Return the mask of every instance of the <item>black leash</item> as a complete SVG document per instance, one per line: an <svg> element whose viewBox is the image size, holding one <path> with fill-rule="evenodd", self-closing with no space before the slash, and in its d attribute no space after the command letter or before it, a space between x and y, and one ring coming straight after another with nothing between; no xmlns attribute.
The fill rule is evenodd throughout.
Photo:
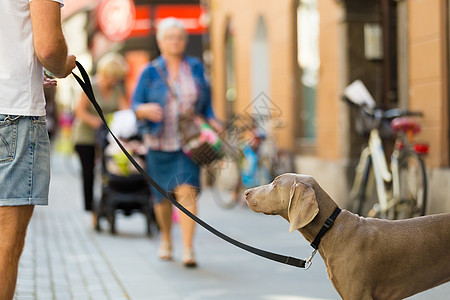
<svg viewBox="0 0 450 300"><path fill-rule="evenodd" d="M174 199L172 195L168 193L153 180L147 173L134 159L128 152L113 133L107 124L104 116L102 110L96 100L88 74L80 63L76 61L76 64L82 76L83 80L80 77L73 73L72 74L75 78L93 105L107 129L123 152L134 166L158 192L166 198L176 207L204 228L220 238L242 249L262 257L281 263L301 268L308 268L311 264L311 259L305 260L286 256L258 249L238 241L228 236L217 230L193 214Z"/></svg>

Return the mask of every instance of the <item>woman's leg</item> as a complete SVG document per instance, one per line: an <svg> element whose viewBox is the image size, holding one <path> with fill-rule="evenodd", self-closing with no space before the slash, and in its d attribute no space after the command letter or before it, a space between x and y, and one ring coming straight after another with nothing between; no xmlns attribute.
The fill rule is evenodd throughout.
<svg viewBox="0 0 450 300"><path fill-rule="evenodd" d="M93 197L94 174L95 162L95 147L90 145L76 145L75 149L79 156L81 163L82 168L83 184L84 197L85 209L87 211L92 211Z"/></svg>
<svg viewBox="0 0 450 300"><path fill-rule="evenodd" d="M195 259L193 253L193 241L195 230L195 222L189 217L183 213L180 215L179 222L181 230L183 242L183 262L188 266L195 266ZM195 215L197 214L197 199L198 193L197 189L189 185L184 184L179 186L175 190L176 200L181 204L188 210Z"/></svg>
<svg viewBox="0 0 450 300"><path fill-rule="evenodd" d="M171 259L171 255L172 245L171 238L172 216L172 205L167 199L163 199L163 201L159 203L154 203L154 209L155 215L160 231L161 236L160 249L158 255L161 259L166 260Z"/></svg>
<svg viewBox="0 0 450 300"><path fill-rule="evenodd" d="M164 242L171 242L171 238L172 216L172 205L167 199L163 199L163 201L154 205L155 215L157 221L160 229L161 237L161 241Z"/></svg>

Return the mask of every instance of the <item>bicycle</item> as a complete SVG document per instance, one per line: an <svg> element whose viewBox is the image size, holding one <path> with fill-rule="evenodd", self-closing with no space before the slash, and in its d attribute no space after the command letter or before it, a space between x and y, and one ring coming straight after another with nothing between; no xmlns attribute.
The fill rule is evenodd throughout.
<svg viewBox="0 0 450 300"><path fill-rule="evenodd" d="M360 122L357 131L369 135L367 144L362 150L350 194L354 212L360 215L366 215L370 217L378 217L392 219L402 219L426 214L427 199L427 178L423 156L428 153L428 145L424 144L414 143L413 138L420 130L421 126L413 117L422 116L422 113L398 109L382 110L374 106L374 100L362 104L360 100L350 99L347 94L343 99L354 107L358 107L358 114ZM389 132L394 135L395 141L389 168L384 152L382 140L383 136L388 136ZM375 187L377 199L370 198L374 193ZM369 206L374 202L374 206Z"/></svg>
<svg viewBox="0 0 450 300"><path fill-rule="evenodd" d="M274 178L280 174L294 171L294 157L292 153L283 150L279 150L275 137L272 133L273 130L283 127L282 121L276 120L270 120L267 133L258 131L256 126L242 126L245 128L239 128L239 126L228 126L226 139L228 148L223 159L216 162L212 165L213 175L214 199L219 206L227 209L235 207L238 203L245 203L242 197L244 189L253 187L271 182Z"/></svg>

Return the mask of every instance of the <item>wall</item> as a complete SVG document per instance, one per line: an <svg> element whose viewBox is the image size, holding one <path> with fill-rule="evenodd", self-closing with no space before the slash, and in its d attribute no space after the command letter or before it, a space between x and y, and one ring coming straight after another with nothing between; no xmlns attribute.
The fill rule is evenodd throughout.
<svg viewBox="0 0 450 300"><path fill-rule="evenodd" d="M447 87L448 83L447 72L447 41L446 18L447 10L444 0L409 0L409 41L410 66L409 89L410 109L424 112L423 133L417 138L430 143L430 154L427 162L429 167L443 167L448 166L448 102Z"/></svg>
<svg viewBox="0 0 450 300"><path fill-rule="evenodd" d="M410 109L424 112L423 129L418 139L430 143L430 152L427 159L428 175L430 191L428 213L434 213L450 211L450 171L448 167L449 163L448 112L448 43L447 16L448 10L445 0L408 0L409 30L409 66L410 70L409 79L409 93Z"/></svg>
<svg viewBox="0 0 450 300"><path fill-rule="evenodd" d="M252 57L251 53L259 19L261 15L266 23L270 62L270 89L271 94L267 96L273 101L281 113L281 117L285 123L285 127L277 132L278 140L280 147L292 150L294 149L294 130L296 123L294 112L295 102L294 91L297 84L294 74L296 55L296 43L294 29L294 0L285 1L269 0L265 1L211 0L211 48L213 55L212 76L213 104L218 116L225 118L225 71L224 53L225 35L227 23L230 18L235 30L235 58L237 89L236 112L247 112L252 101L251 76L251 65Z"/></svg>
<svg viewBox="0 0 450 300"><path fill-rule="evenodd" d="M251 51L259 16L263 16L268 30L268 36L270 63L270 97L281 109L287 126L279 135L280 145L293 150L294 130L298 118L294 114L296 106L295 89L299 82L294 68L296 54L293 10L295 1L267 1L211 0L211 46L214 56L212 71L214 105L219 116L225 116L224 44L227 19L231 17L235 30L235 39L237 94L236 111L241 112L245 110L251 101ZM450 211L450 169L448 169L448 88L447 9L445 0L407 0L407 33L408 73L407 77L409 109L423 111L425 115L423 121L423 132L417 139L430 143L430 153L427 159L429 186L429 200L428 213ZM360 150L359 146L352 142L350 131L351 118L347 107L339 98L354 73L355 66L349 64L351 53L348 48L352 42L350 38L352 32L346 19L346 10L341 1L331 0L321 0L317 2L320 15L320 58L319 83L317 89L317 137L316 152L311 156L298 156L296 160L297 172L313 175L327 192L343 207L349 207L349 188L348 175L352 173L351 154Z"/></svg>
<svg viewBox="0 0 450 300"><path fill-rule="evenodd" d="M448 103L448 62L447 15L448 9L444 0L406 0L408 20L407 29L408 34L407 43L408 63L407 86L409 92L406 98L410 110L424 111L423 130L416 140L430 143L430 152L426 161L428 175L429 197L427 210L429 214L450 211L450 169L448 169L449 146ZM331 0L319 0L320 19L320 51L321 63L318 96L317 122L318 128L317 152L315 157L297 157L297 165L299 172L313 175L327 192L342 206L348 207L349 202L347 177L351 180L352 176L347 176L351 171L349 154L360 151L360 148L351 150L345 147L357 147L348 134L349 127L345 120L348 116L348 111L339 102L339 96L342 92L346 78L350 78L355 66L350 65L349 43L355 42L350 40L348 24L344 21L345 9L339 1Z"/></svg>

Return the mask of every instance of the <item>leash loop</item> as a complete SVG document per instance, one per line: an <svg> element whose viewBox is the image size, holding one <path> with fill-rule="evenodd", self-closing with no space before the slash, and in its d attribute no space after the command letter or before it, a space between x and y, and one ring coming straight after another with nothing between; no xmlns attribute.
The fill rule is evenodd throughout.
<svg viewBox="0 0 450 300"><path fill-rule="evenodd" d="M177 202L175 198L161 187L155 181L135 160L128 152L119 140L114 134L108 126L102 110L96 100L88 74L82 65L77 61L75 62L83 79L82 80L79 76L72 72L72 74L81 87L92 104L103 122L106 128L128 159L147 181L150 184L162 195L169 200L172 204L198 224L213 234L227 242L237 247L254 254L270 260L300 268L305 268L306 263L304 260L274 253L259 249L238 241L224 234L205 222L185 208L184 206Z"/></svg>

